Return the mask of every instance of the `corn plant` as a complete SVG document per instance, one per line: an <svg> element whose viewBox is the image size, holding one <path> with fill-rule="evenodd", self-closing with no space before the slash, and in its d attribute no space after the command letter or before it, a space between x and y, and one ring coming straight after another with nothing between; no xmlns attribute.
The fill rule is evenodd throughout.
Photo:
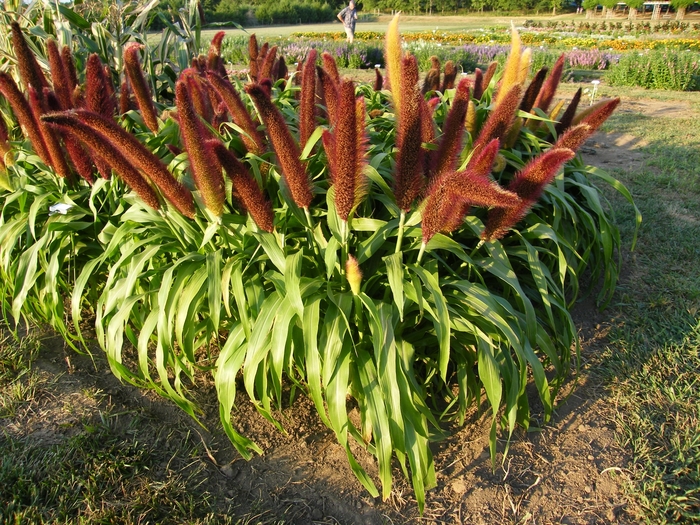
<svg viewBox="0 0 700 525"><path fill-rule="evenodd" d="M491 453L495 462L499 428L509 439L517 423L528 428L531 418L527 385L533 382L545 423L551 416L558 391L578 359L576 329L569 313L584 274L601 287L600 303L610 300L618 276L620 237L593 179L609 182L631 201L626 189L609 176L580 162L574 152L617 107L618 98L578 111L579 92L568 105L553 102L565 59L529 78L530 55L513 29L511 52L502 72L493 65L472 80L457 80L453 66L436 64L421 83L416 58L402 50L397 16L388 27L385 52L386 78L378 71L374 88L340 76L332 55L311 50L291 75L277 48L249 39L249 83L229 79L221 60L222 33L214 38L208 52L180 71L172 93L154 92L144 76L138 42L123 48L127 82L116 90L95 56L83 81L73 87L64 71L70 58L54 59L48 76L28 50L17 55L19 83L6 73L0 74L0 91L25 134L6 139L6 185L0 224L0 269L5 313L51 323L76 346L87 346L84 321L94 319L95 335L117 377L171 399L196 419L200 413L192 394L202 373L214 376L223 428L243 458L262 450L236 429L237 378L260 414L282 430L278 416L287 390L305 392L345 450L352 470L371 495L390 496L394 461L411 480L421 511L426 491L437 484L430 442L443 434L447 422L464 423L467 411L485 398L492 408ZM377 457L378 478L369 476L352 455L351 439ZM359 408L359 424L348 417L348 399ZM18 26L13 36L21 49L23 34Z"/></svg>

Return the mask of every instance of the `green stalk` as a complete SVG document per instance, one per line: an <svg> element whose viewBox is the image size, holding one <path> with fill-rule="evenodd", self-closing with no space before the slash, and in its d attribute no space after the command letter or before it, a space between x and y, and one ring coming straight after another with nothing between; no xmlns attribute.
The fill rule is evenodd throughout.
<svg viewBox="0 0 700 525"><path fill-rule="evenodd" d="M308 207L304 207L303 209L307 222L307 233L309 242L312 246L314 254L319 261L323 262L323 258L321 256L319 248L315 240L313 232L314 230L314 226L312 218Z"/></svg>
<svg viewBox="0 0 700 525"><path fill-rule="evenodd" d="M401 210L400 215L400 219L398 235L396 247L395 249L395 253L399 253L401 249L402 245L406 215L405 211Z"/></svg>
<svg viewBox="0 0 700 525"><path fill-rule="evenodd" d="M340 223L341 245L341 272L344 278L344 281L347 285L346 269L348 250L348 222L341 219Z"/></svg>
<svg viewBox="0 0 700 525"><path fill-rule="evenodd" d="M424 241L421 245L419 253L417 259L416 263L419 265L425 252L426 247L426 243Z"/></svg>
<svg viewBox="0 0 700 525"><path fill-rule="evenodd" d="M364 331L364 317L362 314L362 303L359 296L355 295L353 297L355 320L355 324L357 328L358 337L359 341L363 341Z"/></svg>

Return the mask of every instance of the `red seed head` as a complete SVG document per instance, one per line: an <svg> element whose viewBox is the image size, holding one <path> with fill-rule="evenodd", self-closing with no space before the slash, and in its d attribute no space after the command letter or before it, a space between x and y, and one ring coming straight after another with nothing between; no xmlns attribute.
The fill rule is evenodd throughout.
<svg viewBox="0 0 700 525"><path fill-rule="evenodd" d="M521 91L521 87L517 84L515 84L490 114L483 126L472 148L476 151L495 138L502 140L506 133L513 123L519 104Z"/></svg>
<svg viewBox="0 0 700 525"><path fill-rule="evenodd" d="M309 53L303 65L301 80L301 98L299 108L299 124L300 146L303 149L315 128L315 102L316 94L315 90L316 82L316 68L317 52L313 48Z"/></svg>
<svg viewBox="0 0 700 525"><path fill-rule="evenodd" d="M577 110L582 94L582 90L583 89L579 88L573 97L566 110L559 121L555 126L555 131L558 136L571 126L573 120Z"/></svg>
<svg viewBox="0 0 700 525"><path fill-rule="evenodd" d="M19 90L15 82L10 75L4 72L0 72L0 92L6 98L12 109L14 114L26 137L30 140L35 151L39 156L47 165L51 165L51 160L38 123L28 102Z"/></svg>
<svg viewBox="0 0 700 525"><path fill-rule="evenodd" d="M524 112L530 112L539 93L546 76L548 69L547 67L543 67L536 73L526 91L521 102L520 110Z"/></svg>
<svg viewBox="0 0 700 525"><path fill-rule="evenodd" d="M547 78L544 82L533 107L540 109L545 112L547 112L556 92L563 72L565 60L565 56L563 53L558 59Z"/></svg>
<svg viewBox="0 0 700 525"><path fill-rule="evenodd" d="M419 195L424 185L423 175L422 122L422 114L421 107L423 99L417 84L417 63L414 56L408 55L402 61L402 72L399 89L401 103L398 126L396 164L393 188L397 204L403 211L409 211L413 202Z"/></svg>
<svg viewBox="0 0 700 525"><path fill-rule="evenodd" d="M269 139L278 159L284 179L294 202L301 208L308 208L313 198L310 182L304 166L300 159L300 150L284 120L283 116L271 100L267 92L259 84L248 84L245 91L251 96L266 127Z"/></svg>
<svg viewBox="0 0 700 525"><path fill-rule="evenodd" d="M245 133L240 136L247 150L256 155L262 155L265 151L265 140L263 135L258 129L240 96L230 81L221 77L215 73L209 72L207 77L212 87L216 90L231 114L233 120Z"/></svg>
<svg viewBox="0 0 700 525"><path fill-rule="evenodd" d="M443 94L447 89L453 89L454 87L457 71L453 61L449 60L445 64L443 70L443 81L440 90Z"/></svg>
<svg viewBox="0 0 700 525"><path fill-rule="evenodd" d="M470 98L470 81L466 78L461 80L458 86L449 112L446 119L436 156L436 164L434 174L438 176L446 172L453 170L462 146L462 138L464 134L464 126L468 105Z"/></svg>
<svg viewBox="0 0 700 525"><path fill-rule="evenodd" d="M340 77L335 59L333 57L329 52L323 52L321 56L324 70L326 71L336 85L340 84Z"/></svg>
<svg viewBox="0 0 700 525"><path fill-rule="evenodd" d="M269 232L273 231L274 213L272 207L245 166L218 140L212 140L210 144L224 170L230 178L242 205L248 211L258 227Z"/></svg>
<svg viewBox="0 0 700 525"><path fill-rule="evenodd" d="M139 52L142 46L136 43L132 43L127 45L124 51L124 60L125 70L129 79L131 87L145 123L148 128L155 134L158 130L158 121L155 109L151 95L139 61Z"/></svg>
<svg viewBox="0 0 700 525"><path fill-rule="evenodd" d="M341 219L346 221L355 203L355 189L357 162L357 136L355 95L353 81L343 80L340 85L339 108L339 118L335 130L335 146L334 150L335 160L332 164L337 168L334 174L335 198L335 204L337 212Z"/></svg>
<svg viewBox="0 0 700 525"><path fill-rule="evenodd" d="M209 135L204 131L204 127L195 112L186 84L178 80L176 87L176 102L181 134L190 162L190 166L196 186L200 191L206 206L217 218L222 216L225 197L225 188L220 166L217 159L213 155L206 143L206 139Z"/></svg>
<svg viewBox="0 0 700 525"><path fill-rule="evenodd" d="M81 122L73 115L67 113L55 113L43 116L42 120L47 123L57 125L68 130L72 133L91 150L93 154L103 158L136 193L150 206L155 209L159 209L160 205L155 191L132 165L107 138Z"/></svg>
<svg viewBox="0 0 700 525"><path fill-rule="evenodd" d="M142 171L159 189L166 199L184 215L191 218L195 215L194 203L190 191L186 188L170 173L165 165L134 136L119 125L115 120L87 110L76 110L72 113L84 124L105 137L122 153L127 160Z"/></svg>
<svg viewBox="0 0 700 525"><path fill-rule="evenodd" d="M97 54L94 53L89 56L87 64L86 73L85 107L89 110L104 116L110 118L114 115L116 108L116 102L110 80L107 76L105 69Z"/></svg>
<svg viewBox="0 0 700 525"><path fill-rule="evenodd" d="M17 59L17 64L21 80L26 88L33 87L41 97L44 87L49 87L43 72L27 43L19 25L15 20L10 23L12 48Z"/></svg>
<svg viewBox="0 0 700 525"><path fill-rule="evenodd" d="M52 79L54 90L62 109L69 109L73 107L72 96L72 91L66 70L63 63L61 53L55 40L50 37L47 41L47 49Z"/></svg>

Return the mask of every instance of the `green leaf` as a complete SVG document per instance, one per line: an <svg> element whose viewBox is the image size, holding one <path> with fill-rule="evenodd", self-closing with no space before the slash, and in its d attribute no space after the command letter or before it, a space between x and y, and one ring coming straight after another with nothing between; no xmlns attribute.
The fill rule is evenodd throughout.
<svg viewBox="0 0 700 525"><path fill-rule="evenodd" d="M387 270L387 275L393 298L398 310L401 322L403 322L404 294L403 285L403 277L404 271L402 251L398 253L395 253L384 258Z"/></svg>
<svg viewBox="0 0 700 525"><path fill-rule="evenodd" d="M443 295L438 281L436 276L428 272L419 266L409 265L408 269L418 275L425 286L430 292L434 304L436 308L435 316L433 322L439 342L439 368L442 379L446 382L450 355L450 320L446 301Z"/></svg>
<svg viewBox="0 0 700 525"><path fill-rule="evenodd" d="M303 257L303 248L292 255L287 256L286 261L286 270L284 276L286 293L289 304L295 313L302 319L304 307L301 296L300 287L301 269L301 265Z"/></svg>

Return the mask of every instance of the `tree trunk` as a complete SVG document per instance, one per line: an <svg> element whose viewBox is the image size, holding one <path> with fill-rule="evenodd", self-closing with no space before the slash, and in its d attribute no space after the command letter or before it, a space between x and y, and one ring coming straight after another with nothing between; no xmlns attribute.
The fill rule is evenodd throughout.
<svg viewBox="0 0 700 525"><path fill-rule="evenodd" d="M628 19L632 21L636 20L638 11L637 8L630 8L629 10Z"/></svg>
<svg viewBox="0 0 700 525"><path fill-rule="evenodd" d="M661 5L659 4L655 4L653 10L651 19L654 20L659 20L661 17Z"/></svg>
<svg viewBox="0 0 700 525"><path fill-rule="evenodd" d="M556 7L553 7L552 14L552 16L556 16Z"/></svg>
<svg viewBox="0 0 700 525"><path fill-rule="evenodd" d="M686 7L678 7L676 13L676 20L683 20L686 12Z"/></svg>
<svg viewBox="0 0 700 525"><path fill-rule="evenodd" d="M585 18L588 19L594 18L593 17L593 13L591 9L586 9L586 14Z"/></svg>

